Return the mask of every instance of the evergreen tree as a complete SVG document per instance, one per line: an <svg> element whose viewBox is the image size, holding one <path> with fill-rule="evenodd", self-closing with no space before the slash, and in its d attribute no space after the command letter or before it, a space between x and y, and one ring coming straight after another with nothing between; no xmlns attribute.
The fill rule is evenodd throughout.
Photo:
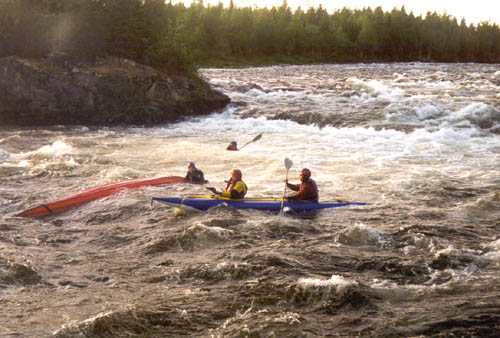
<svg viewBox="0 0 500 338"><path fill-rule="evenodd" d="M404 6L385 13L381 8L356 10L345 8L329 13L323 7L291 10L286 0L279 7L266 8L236 7L232 0L226 9L222 4L205 6L202 0L195 1L188 7L181 3L161 0L0 0L0 56L17 55L28 57L43 57L54 51L60 51L82 58L110 55L132 59L174 73L195 70L194 63L205 65L222 61L235 62L239 59L278 62L282 60L316 62L432 61L445 62L500 62L500 30L497 24L482 22L477 26L465 24L464 19L459 25L453 16L428 12L425 17L407 14Z"/></svg>

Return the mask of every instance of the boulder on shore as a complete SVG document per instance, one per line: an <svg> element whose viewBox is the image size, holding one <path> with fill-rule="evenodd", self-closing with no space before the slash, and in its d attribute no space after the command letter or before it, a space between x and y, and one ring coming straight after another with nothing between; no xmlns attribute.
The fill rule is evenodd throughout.
<svg viewBox="0 0 500 338"><path fill-rule="evenodd" d="M104 125L127 124L149 125L176 121L187 117L211 113L226 106L231 100L225 95L212 89L209 84L196 77L173 76L129 60L109 57L99 59L94 62L85 62L63 55L59 55L41 59L27 59L15 56L0 58L0 120L1 124L26 125L83 124Z"/></svg>

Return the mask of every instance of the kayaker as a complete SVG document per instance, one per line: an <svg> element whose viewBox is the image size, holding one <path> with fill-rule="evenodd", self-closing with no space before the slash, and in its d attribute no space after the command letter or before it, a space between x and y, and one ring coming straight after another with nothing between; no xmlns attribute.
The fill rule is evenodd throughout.
<svg viewBox="0 0 500 338"><path fill-rule="evenodd" d="M231 174L231 177L227 183L225 190L221 194L222 197L228 197L232 199L243 199L246 194L248 189L246 185L242 180L242 172L238 169L234 169Z"/></svg>
<svg viewBox="0 0 500 338"><path fill-rule="evenodd" d="M288 200L293 200L308 201L318 203L319 196L318 195L318 189L315 181L311 179L311 172L308 168L303 168L300 173L299 178L301 182L300 184L290 184L286 178L285 180L287 187L294 191L299 191L294 195L287 197Z"/></svg>
<svg viewBox="0 0 500 338"><path fill-rule="evenodd" d="M204 183L205 181L203 172L201 170L197 169L194 162L189 162L188 165L188 171L184 179L188 182L193 183Z"/></svg>
<svg viewBox="0 0 500 338"><path fill-rule="evenodd" d="M239 150L237 148L237 143L236 141L232 141L226 148L226 150L235 151Z"/></svg>

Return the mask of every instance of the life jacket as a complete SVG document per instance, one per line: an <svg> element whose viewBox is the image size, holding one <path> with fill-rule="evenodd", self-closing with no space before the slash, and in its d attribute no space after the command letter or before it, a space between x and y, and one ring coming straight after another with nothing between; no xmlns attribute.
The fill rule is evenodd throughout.
<svg viewBox="0 0 500 338"><path fill-rule="evenodd" d="M298 200L309 201L313 202L318 203L319 199L319 195L317 186L314 180L308 178L308 180L299 184L295 185L291 184L287 184L288 187L293 190L299 192L294 195L289 197L290 200Z"/></svg>
<svg viewBox="0 0 500 338"><path fill-rule="evenodd" d="M226 149L227 150L233 151L237 151L238 150L237 147L232 144L229 144Z"/></svg>
<svg viewBox="0 0 500 338"><path fill-rule="evenodd" d="M202 171L197 169L192 173L188 171L188 172L185 177L185 180L189 182L204 182L204 175Z"/></svg>
<svg viewBox="0 0 500 338"><path fill-rule="evenodd" d="M246 184L243 181L239 180L234 185L229 191L225 190L227 191L222 192L221 196L223 197L227 197L233 199L243 199L246 194L248 189Z"/></svg>

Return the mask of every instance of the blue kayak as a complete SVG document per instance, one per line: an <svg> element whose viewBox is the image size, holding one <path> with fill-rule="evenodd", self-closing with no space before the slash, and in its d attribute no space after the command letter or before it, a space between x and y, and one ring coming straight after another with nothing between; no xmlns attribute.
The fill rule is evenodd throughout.
<svg viewBox="0 0 500 338"><path fill-rule="evenodd" d="M204 211L220 205L225 205L242 209L252 209L278 212L281 210L282 198L264 198L252 197L241 199L233 199L211 195L189 195L182 197L152 197L152 201L157 201L171 206L189 208ZM283 210L298 213L309 212L322 209L348 206L355 205L364 205L367 203L361 202L349 202L342 200L316 203L304 201L285 201L283 203Z"/></svg>

